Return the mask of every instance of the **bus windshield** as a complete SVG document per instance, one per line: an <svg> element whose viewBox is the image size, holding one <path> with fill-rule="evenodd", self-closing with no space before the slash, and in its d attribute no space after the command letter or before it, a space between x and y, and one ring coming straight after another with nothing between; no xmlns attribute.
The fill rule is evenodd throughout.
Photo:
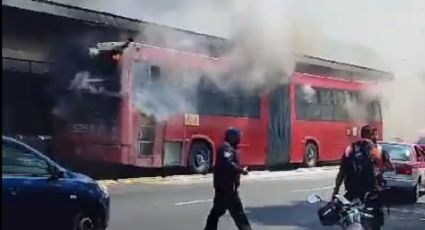
<svg viewBox="0 0 425 230"><path fill-rule="evenodd" d="M120 91L120 83L119 64L117 58L117 53L113 51L101 51L97 54L92 56L88 56L83 62L83 67L80 71L76 73L73 79L70 83L69 89L76 91L88 91L95 94L118 94Z"/></svg>
<svg viewBox="0 0 425 230"><path fill-rule="evenodd" d="M96 55L87 57L84 61L82 70L76 73L69 85L68 90L62 101L62 108L65 107L67 121L74 123L97 124L111 124L117 122L119 104L120 100L120 78L119 63L116 57L116 52L112 51L101 51Z"/></svg>

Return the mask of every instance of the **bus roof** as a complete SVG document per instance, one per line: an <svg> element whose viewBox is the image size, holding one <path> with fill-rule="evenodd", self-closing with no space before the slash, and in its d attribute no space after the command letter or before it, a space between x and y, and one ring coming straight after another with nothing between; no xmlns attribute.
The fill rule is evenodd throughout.
<svg viewBox="0 0 425 230"><path fill-rule="evenodd" d="M393 77L391 73L383 71L357 65L351 64L325 59L318 57L309 56L305 55L296 55L296 63L295 72L315 75L328 76L350 80L367 81L372 81L393 80Z"/></svg>
<svg viewBox="0 0 425 230"><path fill-rule="evenodd" d="M334 78L351 81L375 81L392 80L393 76L387 72L366 67L316 57L296 54L295 59L296 64L295 67L294 72L304 74L319 76L327 78ZM165 48L141 43L134 42L134 47L139 47L145 50L144 52L148 59L153 57L156 59L164 60L171 59L175 62L189 63L196 66L205 64L209 65L212 64L224 67L228 65L224 58L219 58L213 57L203 54L178 50L169 48ZM98 43L96 48L100 50L111 50L125 46L129 42L101 42L103 43Z"/></svg>

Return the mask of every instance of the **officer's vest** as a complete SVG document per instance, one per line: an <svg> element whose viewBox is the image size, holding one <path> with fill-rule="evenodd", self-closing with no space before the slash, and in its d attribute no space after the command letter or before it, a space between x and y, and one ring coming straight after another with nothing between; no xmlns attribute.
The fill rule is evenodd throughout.
<svg viewBox="0 0 425 230"><path fill-rule="evenodd" d="M371 155L374 162L375 168L376 169L382 169L385 165L383 158L382 150L382 146L378 145L374 145Z"/></svg>

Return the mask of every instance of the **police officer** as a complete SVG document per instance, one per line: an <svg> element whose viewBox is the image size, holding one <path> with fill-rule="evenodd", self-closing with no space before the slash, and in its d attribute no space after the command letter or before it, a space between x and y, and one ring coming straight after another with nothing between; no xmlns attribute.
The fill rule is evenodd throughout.
<svg viewBox="0 0 425 230"><path fill-rule="evenodd" d="M379 197L372 199L369 201L364 200L366 193L375 194L378 188L377 179L375 173L375 166L371 155L374 147L374 140L376 137L376 133L371 125L364 125L361 130L361 139L355 142L346 148L345 152L342 157L339 171L337 175L336 182L333 195L338 194L341 185L344 181L344 186L347 192L344 196L350 200L358 199L365 202L366 206L373 208L372 214L374 217L371 224L371 230L379 230L383 224L384 220L382 209L382 204Z"/></svg>
<svg viewBox="0 0 425 230"><path fill-rule="evenodd" d="M386 171L391 171L394 169L389 156L388 152L383 149L382 145L378 144L379 134L377 128L373 128L373 135L372 140L373 144L372 155L372 159L374 163L375 168L375 172L380 183L383 179L382 174Z"/></svg>
<svg viewBox="0 0 425 230"><path fill-rule="evenodd" d="M217 152L216 163L214 169L214 181L215 195L213 203L213 206L207 219L205 230L216 230L219 219L228 209L239 230L250 230L252 229L248 220L244 212L243 207L238 192L238 188L240 184L240 174L244 175L248 174L247 168L241 167L239 158L238 145L241 139L241 131L235 128L229 128L225 134L224 143L218 148Z"/></svg>

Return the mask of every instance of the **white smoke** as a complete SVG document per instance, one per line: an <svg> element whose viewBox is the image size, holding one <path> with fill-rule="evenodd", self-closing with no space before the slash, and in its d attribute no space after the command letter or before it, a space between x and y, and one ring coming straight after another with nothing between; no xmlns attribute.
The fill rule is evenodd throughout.
<svg viewBox="0 0 425 230"><path fill-rule="evenodd" d="M161 73L160 79L150 79L150 69L145 65L140 65L134 72L134 77L136 78L132 97L133 104L138 110L148 115L153 115L158 120L163 120L178 113L191 112L196 111L196 92L195 83L200 76L199 72L172 68L168 69L160 69ZM148 76L144 78L143 76Z"/></svg>
<svg viewBox="0 0 425 230"><path fill-rule="evenodd" d="M90 74L88 71L85 71L76 73L74 78L71 82L68 89L71 90L87 90L93 93L95 93L98 91L94 85L93 86L93 82L98 81L98 80L102 81L102 79L92 79L90 78Z"/></svg>
<svg viewBox="0 0 425 230"><path fill-rule="evenodd" d="M227 3L232 20L233 31L229 40L230 46L217 62L216 68L199 70L187 69L180 67L168 72L166 76L167 84L162 84L167 92L142 87L135 90L135 104L145 113L154 115L160 119L178 113L191 111L196 112L197 103L196 92L201 76L205 77L224 93L230 93L236 88L242 89L248 93L255 92L259 89L273 87L278 84L287 83L293 71L295 63L294 48L304 50L308 46L312 46L314 38L313 33L308 31L305 24L295 18L293 13L300 10L296 4L287 4L279 0L267 1L235 1ZM141 36L145 42L161 40L161 43L176 47L189 46L199 51L205 51L204 42L190 37L182 38L177 37L172 34L144 27ZM185 10L185 14L180 16L191 18L183 20L196 22L201 13L208 15L220 9L222 5L208 4L205 8L197 4L192 8L188 6ZM318 34L318 28L311 26L311 30ZM217 66L227 66L221 69ZM139 72L136 77L141 77ZM211 20L211 24L216 23Z"/></svg>
<svg viewBox="0 0 425 230"><path fill-rule="evenodd" d="M398 11L386 19L391 23L391 27L386 23L379 29L384 39L376 44L377 50L387 59L388 67L394 76L394 80L380 86L377 90L382 98L384 103L383 109L384 123L384 136L389 139L395 137L399 137L407 141L416 141L420 131L425 128L425 64L425 24L425 1L419 0L412 0L407 2L403 11ZM372 37L367 38L372 39Z"/></svg>
<svg viewBox="0 0 425 230"><path fill-rule="evenodd" d="M347 62L363 66L371 67L389 71L393 75L394 80L386 83L380 84L369 92L369 96L382 98L382 111L384 123L384 139L391 139L396 136L409 141L417 139L419 130L425 129L425 75L425 23L425 0L409 0L403 1L389 0L384 2L363 0L354 1L348 0L328 1L324 0L308 1L303 11L304 16L318 23L322 33L336 40L352 44L355 48L350 50L344 49L334 44L326 46L317 46L310 50L311 54L322 53L338 61ZM352 116L364 117L365 113L360 106L356 106L354 102L348 102L347 108ZM365 45L371 48L373 52L364 52Z"/></svg>
<svg viewBox="0 0 425 230"><path fill-rule="evenodd" d="M316 94L316 90L311 87L311 85L304 85L302 88L304 96L304 100L308 102L309 103L317 103L314 100L315 97L317 97Z"/></svg>
<svg viewBox="0 0 425 230"><path fill-rule="evenodd" d="M381 85L381 94L383 98L384 107L383 107L385 130L385 137L388 138L399 137L406 141L416 141L420 134L420 131L425 128L425 76L424 72L415 72L413 68L407 68L394 71L395 77L393 82Z"/></svg>

